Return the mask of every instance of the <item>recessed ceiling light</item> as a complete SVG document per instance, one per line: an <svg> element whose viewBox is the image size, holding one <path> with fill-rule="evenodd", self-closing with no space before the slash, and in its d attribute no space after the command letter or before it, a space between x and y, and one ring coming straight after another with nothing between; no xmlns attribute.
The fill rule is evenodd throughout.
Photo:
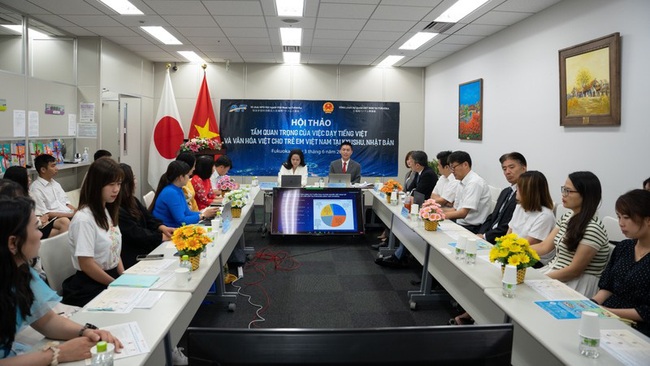
<svg viewBox="0 0 650 366"><path fill-rule="evenodd" d="M183 44L179 40L161 26L141 26L140 28L142 29L163 43L167 45L178 45Z"/></svg>
<svg viewBox="0 0 650 366"><path fill-rule="evenodd" d="M302 28L280 28L281 41L283 46L300 46L301 44Z"/></svg>
<svg viewBox="0 0 650 366"><path fill-rule="evenodd" d="M283 52L284 63L291 64L299 64L300 62L300 53L298 52Z"/></svg>
<svg viewBox="0 0 650 366"><path fill-rule="evenodd" d="M127 0L98 0L115 11L121 15L143 15L144 13L131 3Z"/></svg>
<svg viewBox="0 0 650 366"><path fill-rule="evenodd" d="M286 16L303 17L303 7L304 5L303 0L275 0L276 7L278 16Z"/></svg>
<svg viewBox="0 0 650 366"><path fill-rule="evenodd" d="M437 22L446 22L455 23L474 11L484 4L490 0L459 0L450 7L437 18L434 20Z"/></svg>
<svg viewBox="0 0 650 366"><path fill-rule="evenodd" d="M204 60L193 51L177 51L177 52L188 60L193 63L200 63L202 64L207 62Z"/></svg>
<svg viewBox="0 0 650 366"><path fill-rule="evenodd" d="M422 32L418 32L407 41L403 45L399 47L399 49L414 50L418 48L433 38L438 35L438 33Z"/></svg>
<svg viewBox="0 0 650 366"><path fill-rule="evenodd" d="M382 61L376 66L379 67L388 67L393 65L397 62L401 60L405 56L393 55L389 55Z"/></svg>

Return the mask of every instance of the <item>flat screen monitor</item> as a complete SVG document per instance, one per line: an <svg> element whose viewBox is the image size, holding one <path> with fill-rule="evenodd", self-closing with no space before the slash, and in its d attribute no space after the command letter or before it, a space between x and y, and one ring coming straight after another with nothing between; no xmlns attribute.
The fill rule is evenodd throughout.
<svg viewBox="0 0 650 366"><path fill-rule="evenodd" d="M300 188L273 188L273 201L271 234L300 235L311 234L315 235L334 234L340 234L355 235L364 233L362 201L363 197L362 191L357 188L330 188L322 189Z"/></svg>
<svg viewBox="0 0 650 366"><path fill-rule="evenodd" d="M510 365L513 340L513 324L492 325L408 327L363 329L258 329L188 328L187 336L189 364L195 366L220 365L224 366L239 365L410 365Z"/></svg>
<svg viewBox="0 0 650 366"><path fill-rule="evenodd" d="M420 208L425 200L425 195L421 193L414 190L412 193L413 195L414 200L413 203L418 205Z"/></svg>
<svg viewBox="0 0 650 366"><path fill-rule="evenodd" d="M281 178L281 187L290 188L299 188L303 185L301 183L302 181L302 176L300 175L282 175Z"/></svg>

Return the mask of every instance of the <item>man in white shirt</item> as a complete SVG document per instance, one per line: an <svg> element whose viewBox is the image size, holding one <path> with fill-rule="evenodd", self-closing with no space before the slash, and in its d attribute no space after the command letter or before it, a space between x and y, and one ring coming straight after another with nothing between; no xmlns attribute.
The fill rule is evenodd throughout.
<svg viewBox="0 0 650 366"><path fill-rule="evenodd" d="M71 205L67 196L59 183L53 179L58 172L56 161L54 157L48 154L41 154L34 159L34 164L39 176L30 186L30 196L35 202L35 211L36 215L40 215L49 214L50 217L66 217L71 219L76 211L75 207Z"/></svg>
<svg viewBox="0 0 650 366"><path fill-rule="evenodd" d="M455 199L458 182L453 174L449 165L448 158L452 151L442 151L437 154L438 164L438 169L440 176L431 195L431 199L434 199L436 203L437 203L444 207L451 207Z"/></svg>
<svg viewBox="0 0 650 366"><path fill-rule="evenodd" d="M232 166L232 162L230 158L225 155L220 155L214 163L215 168L210 178L211 184L213 189L216 189L218 180L221 177L227 175Z"/></svg>
<svg viewBox="0 0 650 366"><path fill-rule="evenodd" d="M477 233L481 226L485 221L489 213L491 196L489 187L486 181L476 173L471 170L472 163L470 155L466 152L462 151L456 151L449 155L448 160L451 170L453 174L459 182L456 192L456 196L453 204L453 208L446 208L445 211L446 218L456 220L456 223L466 228L473 233Z"/></svg>

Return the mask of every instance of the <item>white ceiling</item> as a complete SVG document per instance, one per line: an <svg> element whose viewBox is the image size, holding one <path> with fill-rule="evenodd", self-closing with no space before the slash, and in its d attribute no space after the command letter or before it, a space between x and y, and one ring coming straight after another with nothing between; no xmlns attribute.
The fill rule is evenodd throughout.
<svg viewBox="0 0 650 366"><path fill-rule="evenodd" d="M193 50L208 62L283 63L279 28L290 26L278 17L272 0L130 0L146 15L140 16L120 16L96 0L0 0L0 19L19 19L15 13L26 14L69 35L80 36L101 36L149 60L156 62L186 62L176 51ZM402 55L406 56L394 66L415 67L427 66L530 16L562 0L492 0L417 50L407 51L398 49L406 40L429 24L456 0L305 0L304 17L292 26L302 28L301 64L376 65L388 55ZM181 41L183 45L168 46L162 44L140 29L142 25L163 26Z"/></svg>

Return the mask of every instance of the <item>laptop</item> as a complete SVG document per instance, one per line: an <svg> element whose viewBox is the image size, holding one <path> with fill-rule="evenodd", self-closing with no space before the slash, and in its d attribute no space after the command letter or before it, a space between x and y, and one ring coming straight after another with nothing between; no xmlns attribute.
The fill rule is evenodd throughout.
<svg viewBox="0 0 650 366"><path fill-rule="evenodd" d="M331 173L333 174L329 174L328 181L328 187L346 187L350 186L351 180L351 174L341 174Z"/></svg>
<svg viewBox="0 0 650 366"><path fill-rule="evenodd" d="M412 190L413 202L413 203L418 205L418 207L421 207L426 198L425 195L419 192L414 190L413 192Z"/></svg>
<svg viewBox="0 0 650 366"><path fill-rule="evenodd" d="M279 185L283 188L300 188L302 185L302 176L300 175L282 175L281 178L281 185Z"/></svg>

